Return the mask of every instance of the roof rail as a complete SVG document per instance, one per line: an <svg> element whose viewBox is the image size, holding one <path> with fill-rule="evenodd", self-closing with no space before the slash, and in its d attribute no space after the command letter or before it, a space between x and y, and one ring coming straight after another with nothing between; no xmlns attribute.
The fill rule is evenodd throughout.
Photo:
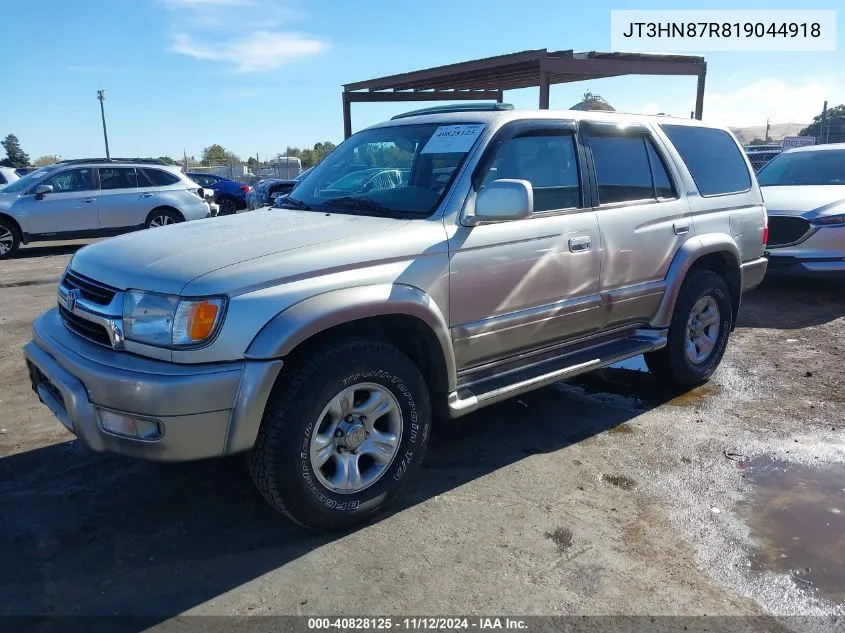
<svg viewBox="0 0 845 633"><path fill-rule="evenodd" d="M81 159L71 159L59 161L58 164L75 164L98 163L138 163L145 164L166 165L163 161L153 158L83 158Z"/></svg>
<svg viewBox="0 0 845 633"><path fill-rule="evenodd" d="M430 114L436 114L460 112L489 111L505 111L515 109L512 104L492 102L490 103L459 103L425 108L396 115L390 118L394 120L414 116Z"/></svg>

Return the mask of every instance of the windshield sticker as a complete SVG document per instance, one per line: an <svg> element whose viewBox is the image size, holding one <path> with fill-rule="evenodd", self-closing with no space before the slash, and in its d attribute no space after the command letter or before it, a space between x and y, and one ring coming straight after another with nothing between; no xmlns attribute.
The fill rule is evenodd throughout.
<svg viewBox="0 0 845 633"><path fill-rule="evenodd" d="M422 154L437 153L463 153L467 152L484 129L485 124L474 124L470 125L459 125L439 126L421 152Z"/></svg>

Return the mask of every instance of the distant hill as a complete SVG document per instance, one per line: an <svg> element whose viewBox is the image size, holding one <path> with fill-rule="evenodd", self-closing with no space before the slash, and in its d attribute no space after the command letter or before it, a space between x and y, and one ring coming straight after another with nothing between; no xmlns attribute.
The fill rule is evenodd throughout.
<svg viewBox="0 0 845 633"><path fill-rule="evenodd" d="M798 135L801 130L807 127L810 123L784 123L780 124L772 124L770 130L770 139L773 141L779 141L786 136L793 136ZM736 135L740 142L747 143L756 138L765 139L766 125L741 127L730 127L730 130Z"/></svg>

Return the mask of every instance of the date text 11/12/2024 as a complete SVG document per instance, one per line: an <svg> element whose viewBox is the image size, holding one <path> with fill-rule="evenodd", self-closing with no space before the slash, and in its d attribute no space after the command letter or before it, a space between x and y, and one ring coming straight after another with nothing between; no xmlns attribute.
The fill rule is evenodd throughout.
<svg viewBox="0 0 845 633"><path fill-rule="evenodd" d="M525 621L517 618L501 617L407 617L400 618L386 617L323 617L323 618L308 618L308 630L366 631L385 630L396 630L415 631L424 630L449 631L472 630L528 630Z"/></svg>

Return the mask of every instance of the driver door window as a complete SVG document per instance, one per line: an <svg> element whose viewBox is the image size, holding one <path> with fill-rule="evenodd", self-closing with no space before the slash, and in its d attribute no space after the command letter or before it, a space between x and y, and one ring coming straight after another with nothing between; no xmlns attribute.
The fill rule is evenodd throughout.
<svg viewBox="0 0 845 633"><path fill-rule="evenodd" d="M92 191L93 187L92 169L88 168L81 168L62 171L45 180L41 184L53 186L53 193L64 193Z"/></svg>
<svg viewBox="0 0 845 633"><path fill-rule="evenodd" d="M574 139L571 134L530 134L516 137L504 143L498 151L488 170L481 180L481 189L491 181L501 179L516 179L525 180L531 183L534 196L534 211L539 212L581 207L581 197L578 167Z"/></svg>

